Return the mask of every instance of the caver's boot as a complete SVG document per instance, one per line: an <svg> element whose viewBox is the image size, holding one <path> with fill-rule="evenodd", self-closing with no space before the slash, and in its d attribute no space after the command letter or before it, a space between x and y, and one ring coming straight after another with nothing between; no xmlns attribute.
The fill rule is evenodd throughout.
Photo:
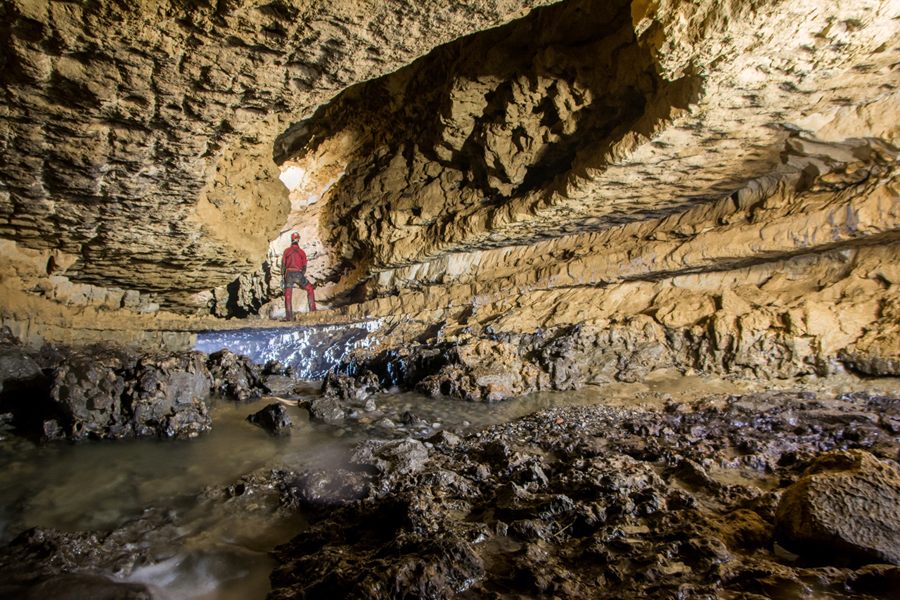
<svg viewBox="0 0 900 600"><path fill-rule="evenodd" d="M293 319L292 304L290 288L285 290L285 299L286 315L285 320L291 323Z"/></svg>

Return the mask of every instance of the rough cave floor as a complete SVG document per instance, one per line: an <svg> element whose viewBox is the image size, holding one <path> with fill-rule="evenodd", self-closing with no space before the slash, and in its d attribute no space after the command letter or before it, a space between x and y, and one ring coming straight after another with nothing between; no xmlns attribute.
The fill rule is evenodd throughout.
<svg viewBox="0 0 900 600"><path fill-rule="evenodd" d="M36 446L16 436L4 435L6 489L32 478L32 487L4 500L6 546L0 553L3 589L15 598L67 589L67 598L251 598L265 595L271 570L271 598L374 597L528 598L549 594L561 598L740 598L781 597L890 598L900 570L868 555L851 539L795 554L804 544L787 539L778 515L784 495L822 455L843 458L834 471L856 481L871 509L897 488L900 477L893 470L900 448L900 387L896 379L862 379L846 374L816 380L763 382L734 377L718 378L661 368L639 382L589 386L576 391L543 393L491 404L429 398L413 393L388 393L346 376L325 389L295 382L275 395L242 403L223 398L211 411L214 432L183 442L136 441ZM244 421L246 416L277 400L295 422L289 437L272 436ZM875 493L864 482L881 475L891 484ZM866 531L858 526L843 537Z"/></svg>

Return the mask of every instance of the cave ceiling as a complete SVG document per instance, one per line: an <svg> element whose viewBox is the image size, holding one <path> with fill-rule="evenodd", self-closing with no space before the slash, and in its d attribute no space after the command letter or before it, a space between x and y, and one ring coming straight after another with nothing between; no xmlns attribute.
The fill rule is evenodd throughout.
<svg viewBox="0 0 900 600"><path fill-rule="evenodd" d="M0 3L3 103L0 107L0 236L27 248L60 250L72 259L66 275L75 281L154 293L169 307L192 309L192 296L259 268L274 241L300 228L326 294L345 299L387 273L417 268L456 254L497 250L562 239L682 212L717 201L783 165L792 143L843 143L851 155L860 137L896 142L900 101L900 1L627 1L317 2L311 0L190 2L66 2L17 0ZM300 174L292 192L278 178L290 167Z"/></svg>

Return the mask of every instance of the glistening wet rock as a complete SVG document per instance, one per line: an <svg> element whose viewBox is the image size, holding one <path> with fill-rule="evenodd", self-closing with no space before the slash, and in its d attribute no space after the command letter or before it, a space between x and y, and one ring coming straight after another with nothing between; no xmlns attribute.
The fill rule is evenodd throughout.
<svg viewBox="0 0 900 600"><path fill-rule="evenodd" d="M297 507L338 506L364 498L368 495L368 486L371 481L371 475L361 471L352 471L345 469L314 469L304 471L286 482L286 491L282 501L289 506Z"/></svg>
<svg viewBox="0 0 900 600"><path fill-rule="evenodd" d="M340 404L335 398L327 397L318 397L306 404L311 420L334 424L340 423L346 418L346 413Z"/></svg>
<svg viewBox="0 0 900 600"><path fill-rule="evenodd" d="M135 436L190 437L209 430L211 421L204 401L210 393L211 379L205 363L205 355L198 353L185 353L162 356L149 355L138 358L125 352L112 349L101 353L75 353L56 367L50 396L55 403L58 422L69 439L100 438L118 438ZM52 430L49 423L45 431Z"/></svg>
<svg viewBox="0 0 900 600"><path fill-rule="evenodd" d="M277 361L268 361L262 370L261 375L263 384L270 394L291 394L296 392L298 388L298 383L296 371L293 367L284 365Z"/></svg>
<svg viewBox="0 0 900 600"><path fill-rule="evenodd" d="M136 547L114 533L67 533L49 529L34 528L20 534L7 546L0 548L0 591L4 598L28 600L42 598L59 598L65 600L101 599L106 600L150 600L153 596L145 585L116 582L92 572L99 570L108 573L129 574L135 566L151 560L147 551Z"/></svg>
<svg viewBox="0 0 900 600"><path fill-rule="evenodd" d="M785 491L777 508L775 524L775 536L780 544L805 558L820 562L856 565L877 562L900 565L900 474L894 466L881 462L866 452L853 450L826 454L820 457L809 467L800 480Z"/></svg>
<svg viewBox="0 0 900 600"><path fill-rule="evenodd" d="M246 418L249 422L262 428L274 435L284 435L289 434L292 426L292 422L283 405L279 403L274 403L267 406L258 412L250 415Z"/></svg>
<svg viewBox="0 0 900 600"><path fill-rule="evenodd" d="M331 371L326 375L322 385L322 392L325 397L335 398L345 402L364 401L372 395L382 391L378 377L370 371L364 371L355 377Z"/></svg>
<svg viewBox="0 0 900 600"><path fill-rule="evenodd" d="M242 402L250 401L260 398L266 390L263 386L260 370L260 366L255 364L246 356L235 354L228 350L222 350L209 355L207 363L213 380L213 388Z"/></svg>
<svg viewBox="0 0 900 600"><path fill-rule="evenodd" d="M193 437L210 429L211 423L206 402L211 393L222 393L240 401L261 397L268 389L259 372L261 368L246 357L223 351L209 356L199 352L184 352L168 354L138 354L113 345L100 345L80 350L63 347L45 350L38 354L27 353L11 343L4 343L0 350L0 414L12 413L14 424L20 432L45 439L65 439L145 437L181 438ZM269 377L290 377L272 373Z"/></svg>

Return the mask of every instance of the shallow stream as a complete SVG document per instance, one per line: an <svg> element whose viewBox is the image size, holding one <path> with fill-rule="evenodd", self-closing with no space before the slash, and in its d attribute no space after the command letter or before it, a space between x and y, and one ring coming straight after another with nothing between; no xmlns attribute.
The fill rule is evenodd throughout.
<svg viewBox="0 0 900 600"><path fill-rule="evenodd" d="M277 438L246 422L246 417L279 398L266 398L247 405L219 399L212 407L213 432L189 441L97 441L40 445L5 433L0 443L0 536L4 543L28 527L39 526L71 531L106 530L139 521L152 511L166 512L168 527L147 532L135 544L150 551L158 563L136 569L126 580L152 584L158 600L203 599L230 600L264 598L269 588L268 576L275 564L267 552L304 530L304 515L278 516L271 497L237 512L203 494L204 490L222 490L258 468L284 466L296 470L340 464L356 441L386 434L365 417L349 421L343 427L311 424L305 411L297 407L296 398L281 399L295 424L290 436ZM419 417L415 430L398 423L390 437L414 436L422 439L441 429L465 433L540 410L563 405L600 403L621 406L659 408L670 399L686 401L711 394L738 394L770 387L757 382L688 376L665 370L650 374L644 383L593 386L574 392L536 394L491 405L430 398L414 393L381 394L375 399L379 412L396 415L409 411ZM884 380L883 384L848 378L818 385L833 394L861 389L897 395L896 380ZM810 388L810 384L787 386L783 389ZM316 384L310 384L309 395L315 394Z"/></svg>

